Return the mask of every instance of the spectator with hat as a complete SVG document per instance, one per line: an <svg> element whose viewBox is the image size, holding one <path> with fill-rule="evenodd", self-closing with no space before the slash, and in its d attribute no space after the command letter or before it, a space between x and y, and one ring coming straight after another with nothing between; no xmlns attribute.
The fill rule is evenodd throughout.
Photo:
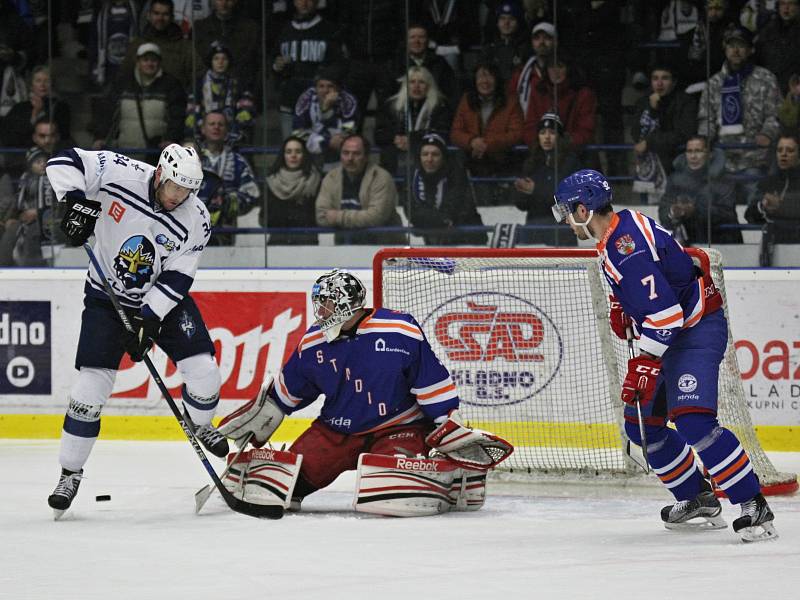
<svg viewBox="0 0 800 600"><path fill-rule="evenodd" d="M522 10L518 3L510 1L498 5L495 12L495 26L491 33L490 42L484 44L480 62L493 62L497 64L502 79L507 83L511 80L513 72L525 62L531 51L526 20Z"/></svg>
<svg viewBox="0 0 800 600"><path fill-rule="evenodd" d="M537 123L544 111L536 113L532 100L536 92L538 84L546 78L547 65L554 55L556 50L557 42L556 30L552 23L542 21L533 26L531 33L531 41L532 55L522 67L515 72L510 83L510 90L518 99L526 123L530 124L530 139L533 139Z"/></svg>
<svg viewBox="0 0 800 600"><path fill-rule="evenodd" d="M435 133L428 133L421 138L411 185L410 203L406 207L406 214L411 226L429 229L442 230L423 234L426 245L451 245L456 244L485 245L487 239L485 231L463 232L453 231L459 226L483 225L469 183L467 173L456 157L450 155L444 138Z"/></svg>
<svg viewBox="0 0 800 600"><path fill-rule="evenodd" d="M191 41L184 38L181 27L174 22L174 0L152 0L141 35L131 40L121 70L124 77L132 74L139 58L138 50L143 44L148 43L159 46L161 62L160 67L166 73L177 79L184 90L189 90L202 69L203 61L194 49ZM202 53L206 49L197 47Z"/></svg>
<svg viewBox="0 0 800 600"><path fill-rule="evenodd" d="M762 67L754 65L751 59L753 52L752 35L750 31L740 26L733 26L725 32L724 43L726 60L721 70L711 77L701 96L698 112L698 133L705 136L711 144L749 144L750 148L726 148L726 173L745 176L749 179L737 182L744 200L752 201L756 192L757 178L763 175L768 159L768 149L777 138L779 130L778 113L781 100L778 83L774 74Z"/></svg>
<svg viewBox="0 0 800 600"><path fill-rule="evenodd" d="M515 180L512 200L516 207L526 212L526 225L547 225L547 228L526 231L518 235L518 242L529 244L544 244L558 246L571 246L577 243L574 235L569 231L560 231L553 227L552 211L553 197L557 184L566 174L574 172L579 166L577 157L568 147L564 134L564 125L556 113L544 113L539 121L536 137L530 147L529 154L521 168L521 176Z"/></svg>
<svg viewBox="0 0 800 600"><path fill-rule="evenodd" d="M293 123L294 134L306 140L306 147L315 158L315 162L326 172L337 163L342 142L348 134L355 132L358 118L358 105L355 97L342 87L342 78L341 69L333 64L319 68L314 84L301 94L294 108Z"/></svg>
<svg viewBox="0 0 800 600"><path fill-rule="evenodd" d="M56 201L45 171L46 163L50 155L45 149L39 146L33 146L26 154L27 169L20 179L17 196L4 207L0 206L0 218L4 223L4 228L0 226L0 266L38 267L47 265L43 251L43 246L54 245L63 248L64 240L59 226L63 216L62 204Z"/></svg>
<svg viewBox="0 0 800 600"><path fill-rule="evenodd" d="M230 50L220 43L216 42L211 45L206 62L209 68L197 82L194 93L189 96L185 126L185 137L192 139L198 136L204 115L212 111L220 111L224 113L230 126L228 143L240 143L250 139L253 126L254 100L251 93L243 89L239 81L231 73L232 56Z"/></svg>
<svg viewBox="0 0 800 600"><path fill-rule="evenodd" d="M160 149L173 142L180 142L183 138L186 96L180 82L161 68L161 50L155 43L144 43L136 51L137 60L133 73L123 77L119 85L112 88L106 100L106 107L95 114L93 132L95 136L94 148L99 149L107 144L112 147Z"/></svg>
<svg viewBox="0 0 800 600"><path fill-rule="evenodd" d="M466 155L466 165L472 175L485 177L502 175L514 169L513 156L511 152L514 145L521 143L522 138L523 116L516 97L508 95L505 83L496 64L491 62L479 62L474 69L472 82L468 90L462 97L457 107L450 134L452 143L462 149Z"/></svg>
<svg viewBox="0 0 800 600"><path fill-rule="evenodd" d="M343 59L342 48L338 35L337 26L320 16L317 11L318 0L293 0L294 16L291 21L284 25L277 38L275 45L276 53L272 59L271 69L278 87L282 134L285 139L292 131L293 110L300 95L313 85L315 77L321 66L341 63Z"/></svg>

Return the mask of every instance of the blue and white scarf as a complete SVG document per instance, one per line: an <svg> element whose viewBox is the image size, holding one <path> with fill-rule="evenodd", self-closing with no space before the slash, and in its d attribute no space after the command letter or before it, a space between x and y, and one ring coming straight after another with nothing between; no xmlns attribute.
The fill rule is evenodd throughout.
<svg viewBox="0 0 800 600"><path fill-rule="evenodd" d="M633 187L634 192L648 194L650 201L657 201L664 194L666 187L666 174L658 154L648 149L645 153L636 155L635 176ZM645 139L651 133L661 127L658 118L652 115L649 108L645 108L640 118L640 139Z"/></svg>
<svg viewBox="0 0 800 600"><path fill-rule="evenodd" d="M746 79L753 70L753 64L746 64L739 71L727 74L724 79L721 90L721 102L719 115L720 135L739 135L744 132L743 121L744 108L742 101L742 90Z"/></svg>

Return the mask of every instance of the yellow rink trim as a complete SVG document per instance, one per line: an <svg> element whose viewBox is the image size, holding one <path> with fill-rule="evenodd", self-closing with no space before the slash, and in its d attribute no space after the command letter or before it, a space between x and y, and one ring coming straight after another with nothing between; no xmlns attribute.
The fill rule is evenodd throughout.
<svg viewBox="0 0 800 600"><path fill-rule="evenodd" d="M609 424L522 422L474 422L473 426L493 432L516 445L527 446L584 448L600 449L617 447L619 443L619 430L617 426ZM108 415L102 418L100 439L115 440L180 440L185 437L173 416L130 416ZM63 415L0 414L0 438L31 439L56 439L60 437ZM800 426L755 426L756 434L763 448L769 451L800 451ZM312 419L286 418L272 438L273 442L291 442L310 425Z"/></svg>

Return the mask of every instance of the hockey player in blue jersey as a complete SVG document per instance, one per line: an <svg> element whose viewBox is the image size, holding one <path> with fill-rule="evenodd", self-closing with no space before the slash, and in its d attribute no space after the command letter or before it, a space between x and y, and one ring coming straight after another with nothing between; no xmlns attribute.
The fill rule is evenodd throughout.
<svg viewBox="0 0 800 600"><path fill-rule="evenodd" d="M614 334L625 340L629 325L638 341L639 355L629 360L621 395L625 408L625 432L634 443L641 444L636 405L640 402L650 465L678 502L663 509L661 516L667 528L722 528L721 507L693 454L694 448L717 487L725 492L732 503L741 505L741 515L732 525L746 542L777 537L770 508L760 491L760 484L747 455L735 435L718 423L718 372L727 345L728 331L720 294L708 274L703 274L669 232L641 213L629 210L613 211L611 186L601 172L583 169L562 180L557 187L553 212L557 222L566 222L580 240L595 239L601 269L612 291L610 320ZM667 418L675 424L676 430L666 427Z"/></svg>
<svg viewBox="0 0 800 600"><path fill-rule="evenodd" d="M419 325L412 316L382 308L365 308L366 288L356 276L346 271L336 270L321 276L314 285L311 296L316 322L307 332L270 387L259 397L222 420L219 431L239 441L249 432L255 433L254 443L264 444L286 415L306 407L324 393L325 397L319 416L291 447L291 451L303 456L301 469L292 496L295 509L304 497L332 483L343 471L356 469L361 453L408 457L427 456L432 447L456 461L477 464L485 470L507 457L512 449L508 443L494 436L473 430L461 424L458 412L459 400L457 389L448 371L436 357Z"/></svg>
<svg viewBox="0 0 800 600"><path fill-rule="evenodd" d="M61 227L72 245L81 245L94 233L94 251L120 302L130 316L136 333L126 332L94 269L90 266L84 288L85 295L75 367L80 371L70 392L63 427L59 460L62 468L58 485L48 500L58 519L71 504L79 485L84 466L100 430L100 413L112 390L120 360L126 351L133 361L140 361L155 341L175 363L184 381L182 392L185 410L196 429L196 435L211 453L223 457L228 453L227 440L210 424L219 399L221 379L213 354L215 350L198 308L189 295L201 253L210 235L209 214L195 194L203 179L199 158L192 148L171 144L162 151L157 168L111 151L92 152L74 148L62 152L48 160L47 175L58 200L68 205Z"/></svg>

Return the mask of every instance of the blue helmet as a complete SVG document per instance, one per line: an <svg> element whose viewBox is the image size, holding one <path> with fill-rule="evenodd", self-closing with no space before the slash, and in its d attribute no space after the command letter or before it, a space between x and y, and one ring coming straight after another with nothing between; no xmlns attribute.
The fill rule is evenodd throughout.
<svg viewBox="0 0 800 600"><path fill-rule="evenodd" d="M597 171L589 169L582 169L565 178L559 183L554 197L555 201L553 208L553 215L559 223L564 221L575 209L578 204L582 204L590 211L596 211L606 206L612 202L612 192L611 187L604 175Z"/></svg>

